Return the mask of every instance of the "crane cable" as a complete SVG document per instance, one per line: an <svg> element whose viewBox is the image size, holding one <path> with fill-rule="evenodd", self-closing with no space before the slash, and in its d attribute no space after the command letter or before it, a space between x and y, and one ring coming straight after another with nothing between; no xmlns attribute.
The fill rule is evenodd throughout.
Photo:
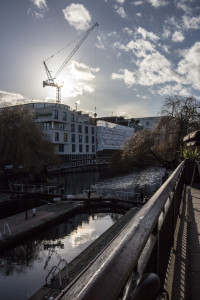
<svg viewBox="0 0 200 300"><path fill-rule="evenodd" d="M80 39L80 34L78 37L68 44L66 45L55 53L49 57L45 60L43 61L46 62L47 62L47 61L60 53L68 47L72 45L73 43L79 39Z"/></svg>

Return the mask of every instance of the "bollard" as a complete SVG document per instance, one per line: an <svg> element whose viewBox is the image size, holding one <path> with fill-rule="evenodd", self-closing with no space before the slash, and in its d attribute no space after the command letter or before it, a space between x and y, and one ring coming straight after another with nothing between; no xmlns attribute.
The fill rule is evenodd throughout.
<svg viewBox="0 0 200 300"><path fill-rule="evenodd" d="M32 209L33 217L37 216L36 215L36 208L34 208Z"/></svg>

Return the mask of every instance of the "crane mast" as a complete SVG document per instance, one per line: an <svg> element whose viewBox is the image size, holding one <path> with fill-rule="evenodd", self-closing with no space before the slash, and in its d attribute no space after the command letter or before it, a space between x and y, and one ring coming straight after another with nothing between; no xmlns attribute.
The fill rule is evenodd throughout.
<svg viewBox="0 0 200 300"><path fill-rule="evenodd" d="M61 103L61 88L63 85L64 84L59 84L55 82L55 80L63 69L67 64L88 36L95 27L100 25L97 23L95 23L84 35L80 40L78 43L65 60L56 72L54 77L52 77L52 75L46 63L46 61L43 61L43 62L47 76L48 79L45 81L43 81L43 87L47 86L51 86L56 87L56 103Z"/></svg>

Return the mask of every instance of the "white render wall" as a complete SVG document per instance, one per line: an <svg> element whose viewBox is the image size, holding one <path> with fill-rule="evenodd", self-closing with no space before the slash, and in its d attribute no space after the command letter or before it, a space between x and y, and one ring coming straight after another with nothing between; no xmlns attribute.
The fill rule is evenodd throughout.
<svg viewBox="0 0 200 300"><path fill-rule="evenodd" d="M97 151L110 150L117 150L121 149L130 136L133 136L135 132L134 128L132 128L104 121L99 120L97 123L96 131L97 135Z"/></svg>

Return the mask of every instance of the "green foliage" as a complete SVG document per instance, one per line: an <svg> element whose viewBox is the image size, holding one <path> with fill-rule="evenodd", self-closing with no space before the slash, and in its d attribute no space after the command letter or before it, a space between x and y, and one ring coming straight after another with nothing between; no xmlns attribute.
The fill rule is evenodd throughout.
<svg viewBox="0 0 200 300"><path fill-rule="evenodd" d="M184 147L182 151L181 151L183 155L184 159L199 160L200 158L200 148L199 150L196 146L195 148L189 147Z"/></svg>

